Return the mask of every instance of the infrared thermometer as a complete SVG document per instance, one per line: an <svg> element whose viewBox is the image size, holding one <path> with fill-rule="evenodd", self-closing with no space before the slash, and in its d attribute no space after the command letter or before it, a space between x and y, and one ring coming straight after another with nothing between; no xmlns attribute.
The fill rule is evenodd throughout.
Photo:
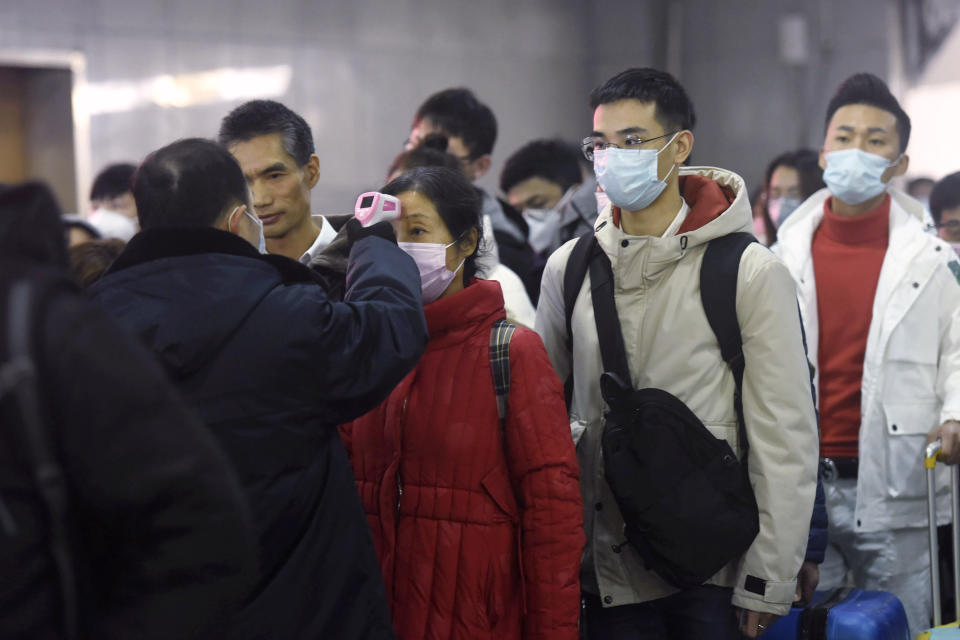
<svg viewBox="0 0 960 640"><path fill-rule="evenodd" d="M399 218L401 214L401 203L396 197L378 192L368 192L359 195L355 208L355 216L361 223L363 227L368 227L383 221L391 221Z"/></svg>

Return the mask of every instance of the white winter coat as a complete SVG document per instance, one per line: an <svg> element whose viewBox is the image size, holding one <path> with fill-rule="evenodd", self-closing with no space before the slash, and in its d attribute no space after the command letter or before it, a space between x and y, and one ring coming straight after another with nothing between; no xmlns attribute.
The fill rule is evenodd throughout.
<svg viewBox="0 0 960 640"><path fill-rule="evenodd" d="M760 512L760 533L745 555L714 576L711 583L734 587L733 604L753 610L785 615L794 599L796 577L805 552L815 490L818 443L815 417L796 304L796 290L789 273L767 248L755 243L744 252L739 271L736 305L746 364L742 394L750 449L748 465ZM708 240L733 232L752 230L751 213L742 178L725 170L701 167L680 169L680 176L696 175L713 180L735 192L735 199L719 217L690 232L663 238L628 236L613 224L609 205L595 224L595 235L613 265L616 300L634 387L662 387L686 403L715 436L725 438L738 453L733 375L723 360L702 306L699 287L700 266ZM654 600L676 591L649 570L629 544L617 553L611 547L623 542L623 522L604 476L600 443L604 405L598 383L602 369L588 274L573 310L573 366L577 369L570 416L575 438L582 429L578 447L587 534L584 567L593 567L604 606L615 606ZM566 348L563 275L574 241L568 242L550 257L545 270L536 325L559 376L565 380L571 371L571 355ZM743 588L748 574L767 581L763 596Z"/></svg>
<svg viewBox="0 0 960 640"><path fill-rule="evenodd" d="M858 532L926 526L926 487L922 454L928 432L948 419L960 419L960 263L949 245L925 231L923 205L905 194L891 189L889 244L880 273L867 342L862 381L859 468L855 522ZM824 188L805 201L778 230L778 245L774 248L795 278L812 364L817 365L819 337L817 293L811 249L814 232L824 217L824 203L831 194ZM949 519L949 502L944 494L938 502L938 521ZM947 491L948 475L942 466L938 471L938 492Z"/></svg>

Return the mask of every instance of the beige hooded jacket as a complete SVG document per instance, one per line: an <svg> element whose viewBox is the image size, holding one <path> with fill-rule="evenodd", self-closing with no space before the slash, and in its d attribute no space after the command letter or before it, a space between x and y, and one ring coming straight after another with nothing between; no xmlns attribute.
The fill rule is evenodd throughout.
<svg viewBox="0 0 960 640"><path fill-rule="evenodd" d="M766 248L756 243L744 251L739 272L736 304L746 364L742 391L749 450L749 471L759 507L760 533L746 553L711 579L710 583L734 587L733 605L757 611L785 615L794 599L796 578L804 556L816 486L818 435L793 280L784 265ZM723 360L702 306L699 288L700 265L708 241L733 232L752 230L752 217L742 178L716 167L681 168L681 192L691 209L678 233L662 238L628 236L615 225L608 205L595 223L595 235L613 265L615 296L634 386L663 388L685 402L715 436L726 439L739 454L733 375ZM623 546L623 521L604 476L600 442L605 408L598 383L602 370L588 275L577 298L572 319L573 358L567 349L563 283L564 270L575 241L568 242L550 257L544 274L536 325L559 376L565 380L575 366L575 385L570 409L571 427L578 446L587 538L582 574L584 589L597 593L606 607L658 599L677 591L645 567L631 545ZM764 580L762 593L744 588L748 575Z"/></svg>

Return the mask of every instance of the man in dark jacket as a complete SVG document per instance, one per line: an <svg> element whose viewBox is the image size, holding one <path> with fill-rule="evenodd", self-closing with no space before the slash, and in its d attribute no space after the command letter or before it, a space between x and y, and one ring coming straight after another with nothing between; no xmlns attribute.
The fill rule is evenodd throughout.
<svg viewBox="0 0 960 640"><path fill-rule="evenodd" d="M142 229L91 292L128 329L149 345L234 461L250 501L260 539L260 582L230 631L233 638L305 639L320 638L380 638L393 636L378 564L346 454L335 427L376 407L419 359L427 339L417 266L398 246L388 222L363 229L356 220L349 221L351 245L344 303L332 303L312 271L294 260L257 253L262 233L243 174L231 154L211 141L181 140L150 155L139 168L133 183Z"/></svg>
<svg viewBox="0 0 960 640"><path fill-rule="evenodd" d="M68 637L127 640L215 637L225 616L236 610L255 576L256 542L247 504L232 466L198 418L189 411L150 356L67 281L65 236L51 192L41 184L7 188L0 196L0 637L9 640L43 640ZM36 481L42 450L47 450L43 487ZM31 361L35 376L25 374Z"/></svg>

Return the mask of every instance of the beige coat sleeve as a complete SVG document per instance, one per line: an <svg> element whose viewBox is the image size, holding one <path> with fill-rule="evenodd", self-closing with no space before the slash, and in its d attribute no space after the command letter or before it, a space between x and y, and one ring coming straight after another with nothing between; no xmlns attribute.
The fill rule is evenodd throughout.
<svg viewBox="0 0 960 640"><path fill-rule="evenodd" d="M760 532L740 564L733 599L734 606L781 615L787 614L794 598L796 578L804 556L815 494L818 457L818 431L794 283L786 267L762 247L754 245L744 255L739 276L737 310L742 336L745 361L743 400L749 450L748 467L759 509Z"/></svg>

